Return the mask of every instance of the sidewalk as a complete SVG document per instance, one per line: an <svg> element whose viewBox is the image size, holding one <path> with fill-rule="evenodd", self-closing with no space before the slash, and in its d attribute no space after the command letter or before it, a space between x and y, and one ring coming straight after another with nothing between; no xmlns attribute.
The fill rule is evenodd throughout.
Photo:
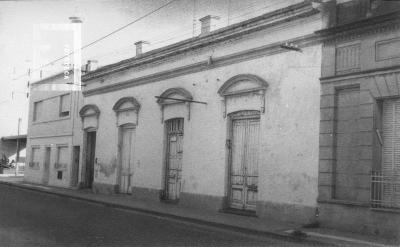
<svg viewBox="0 0 400 247"><path fill-rule="evenodd" d="M400 246L392 241L372 236L368 236L351 233L346 233L323 228L305 229L298 225L279 222L253 217L243 216L211 211L192 209L173 204L153 201L138 200L128 195L111 195L95 194L86 190L76 190L50 187L41 185L31 184L23 182L23 177L18 177L9 176L5 177L0 177L0 184L56 195L103 205L126 210L149 214L154 216L161 217L193 224L233 231L265 237L270 237L282 239L290 241L299 241L316 245L357 246ZM293 233L298 233L299 230L307 235Z"/></svg>

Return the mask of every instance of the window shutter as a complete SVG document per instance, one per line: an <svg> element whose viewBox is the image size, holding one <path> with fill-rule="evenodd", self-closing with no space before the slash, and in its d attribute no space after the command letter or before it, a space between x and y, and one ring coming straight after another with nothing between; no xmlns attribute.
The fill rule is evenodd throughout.
<svg viewBox="0 0 400 247"><path fill-rule="evenodd" d="M63 116L67 116L69 115L70 107L70 95L68 94L69 95L65 95L61 96L60 111L60 115Z"/></svg>
<svg viewBox="0 0 400 247"><path fill-rule="evenodd" d="M383 104L383 124L382 128L383 132L383 143L384 141L383 150L383 156L382 171L384 175L394 175L395 172L398 175L400 175L400 98L395 100L385 100Z"/></svg>
<svg viewBox="0 0 400 247"><path fill-rule="evenodd" d="M56 169L65 169L67 167L68 161L68 147L59 147L58 150L58 156L57 165Z"/></svg>
<svg viewBox="0 0 400 247"><path fill-rule="evenodd" d="M32 169L39 169L40 158L39 153L40 149L36 147L31 149L31 156L30 160L31 160L29 163L29 167Z"/></svg>
<svg viewBox="0 0 400 247"><path fill-rule="evenodd" d="M34 105L34 121L36 121L40 120L42 116L41 117L43 103L41 100L40 102L36 102Z"/></svg>
<svg viewBox="0 0 400 247"><path fill-rule="evenodd" d="M32 155L31 153L32 159L31 157L32 162L38 162L39 160L38 153L39 149L37 148L32 148Z"/></svg>
<svg viewBox="0 0 400 247"><path fill-rule="evenodd" d="M392 99L383 101L383 112L382 137L383 141L382 160L382 173L384 185L383 188L383 202L391 202L395 204L400 205L400 193L396 191L395 180L399 181L400 175L400 99Z"/></svg>
<svg viewBox="0 0 400 247"><path fill-rule="evenodd" d="M67 154L67 147L60 147L59 150L59 162L62 163L66 163L68 159Z"/></svg>

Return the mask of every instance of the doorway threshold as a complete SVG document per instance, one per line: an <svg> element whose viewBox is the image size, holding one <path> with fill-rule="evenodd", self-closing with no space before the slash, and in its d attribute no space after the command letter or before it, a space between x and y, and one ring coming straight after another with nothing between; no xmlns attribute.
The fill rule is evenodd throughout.
<svg viewBox="0 0 400 247"><path fill-rule="evenodd" d="M244 216L254 217L258 217L255 211L250 210L246 210L233 208L224 208L226 209L221 209L220 212L225 213L234 214Z"/></svg>
<svg viewBox="0 0 400 247"><path fill-rule="evenodd" d="M179 203L179 199L163 199L159 201L163 202L161 203L172 204L178 204Z"/></svg>

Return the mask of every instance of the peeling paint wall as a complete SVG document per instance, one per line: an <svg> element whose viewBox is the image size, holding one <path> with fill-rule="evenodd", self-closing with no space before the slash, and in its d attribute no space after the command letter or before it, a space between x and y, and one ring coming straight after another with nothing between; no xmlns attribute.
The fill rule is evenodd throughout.
<svg viewBox="0 0 400 247"><path fill-rule="evenodd" d="M121 97L133 97L141 104L136 131L133 168L132 186L159 190L163 190L164 163L163 159L164 145L164 126L161 122L161 109L154 97L160 95L169 88L182 87L189 91L195 100L207 102L207 105L191 103L189 119L186 105L178 105L164 109L164 120L175 117L184 117L184 128L182 180L181 192L222 197L227 195L227 165L226 158L227 118L223 117L223 109L222 98L217 92L224 82L234 76L241 74L255 74L269 83L265 96L266 104L265 113L261 113L261 150L259 166L259 201L314 206L316 205L318 168L318 141L321 49L320 45L303 48L303 54L291 51L240 62L230 65L141 85L122 90L84 97L85 104L95 104L100 108L99 126L97 133L96 153L98 174L95 181L112 185L117 183L117 172L105 176L101 170L114 171L114 158L118 156L118 131L115 112L111 108ZM256 36L248 37L221 47L206 48L197 54L188 54L184 60L154 66L138 71L133 70L107 76L104 83L89 83L88 89L120 82L125 79L138 77L168 68L185 65L189 61L193 61L209 54L212 48L214 54L228 54L239 47L243 49L264 45L262 37L267 37L265 32L261 32ZM227 102L227 113L238 110L260 110L260 98L251 97L238 100L234 99ZM311 21L309 28L300 30L314 30L318 25ZM288 39L292 29L288 27L284 33Z"/></svg>

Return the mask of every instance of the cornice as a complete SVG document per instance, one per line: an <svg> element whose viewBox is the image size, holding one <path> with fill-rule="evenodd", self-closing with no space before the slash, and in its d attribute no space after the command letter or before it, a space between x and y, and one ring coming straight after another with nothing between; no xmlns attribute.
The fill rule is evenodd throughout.
<svg viewBox="0 0 400 247"><path fill-rule="evenodd" d="M322 77L321 76L320 81L322 84L329 83L346 80L355 79L373 76L387 74L400 72L400 65L396 65L396 66L374 69L361 71L348 74L333 76L326 77Z"/></svg>
<svg viewBox="0 0 400 247"><path fill-rule="evenodd" d="M34 85L38 85L43 84L49 81L52 81L64 75L64 72L60 72L58 73L57 73L53 75L47 77L31 83L32 87Z"/></svg>
<svg viewBox="0 0 400 247"><path fill-rule="evenodd" d="M385 32L400 29L400 11L396 11L385 15L376 16L368 18L346 24L333 27L314 32L324 38L324 43L329 44L337 42L357 39L363 36Z"/></svg>
<svg viewBox="0 0 400 247"><path fill-rule="evenodd" d="M315 34L308 35L285 41L275 43L227 55L219 57L213 57L211 63L208 60L187 65L141 77L123 81L100 87L83 91L83 95L86 97L92 95L101 94L109 92L116 91L144 84L168 79L192 73L194 73L212 69L240 62L254 59L270 55L286 52L292 52L280 47L282 43L286 42L298 44L299 48L303 48L309 46L321 43L321 39L319 35Z"/></svg>
<svg viewBox="0 0 400 247"><path fill-rule="evenodd" d="M72 133L66 133L66 134L50 135L44 135L30 136L29 134L28 139L33 139L46 138L61 137L66 137L71 136L74 134Z"/></svg>
<svg viewBox="0 0 400 247"><path fill-rule="evenodd" d="M82 81L88 83L92 80L109 74L135 67L145 64L154 62L192 50L218 43L241 36L258 31L282 24L287 22L317 14L319 11L313 8L311 3L302 2L302 3L297 4L262 15L248 20L214 31L207 35L192 38L164 47L145 53L140 56L121 61L113 64L102 67L92 72L90 72L82 76Z"/></svg>

